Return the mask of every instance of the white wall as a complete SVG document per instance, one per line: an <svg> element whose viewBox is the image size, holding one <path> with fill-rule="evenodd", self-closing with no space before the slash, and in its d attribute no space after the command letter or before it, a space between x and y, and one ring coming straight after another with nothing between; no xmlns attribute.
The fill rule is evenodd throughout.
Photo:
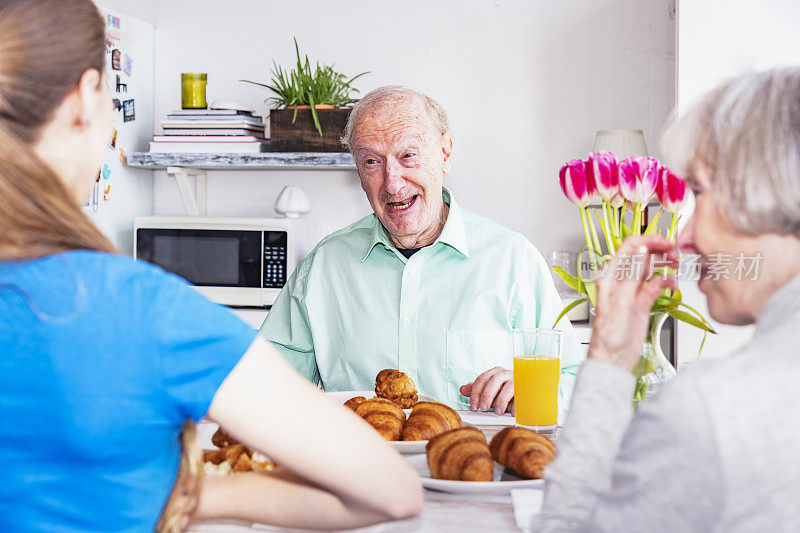
<svg viewBox="0 0 800 533"><path fill-rule="evenodd" d="M679 109L683 111L704 93L730 77L747 71L800 63L800 3L795 0L762 0L756 3L749 0L705 0L701 2L684 0L679 3L678 32L678 70L677 97ZM752 327L740 328L715 324L719 335L708 337L701 358L714 357L729 353L747 342L752 337ZM678 331L678 360L682 363L694 361L702 336L694 328L680 324ZM708 315L705 300L695 283L683 283L682 288L686 301Z"/></svg>
<svg viewBox="0 0 800 533"><path fill-rule="evenodd" d="M672 107L674 91L674 0L437 0L410 0L403 2L341 0L334 3L319 0L267 1L165 0L155 5L155 121L157 127L167 112L179 106L180 72L208 72L208 98L232 97L265 112L265 91L237 82L239 78L266 81L273 57L282 66L293 62L293 35L311 58L334 64L348 74L371 70L357 85L364 92L382 84L403 84L435 96L448 110L457 145L453 173L446 182L464 206L525 233L540 249L573 247L582 239L578 214L560 194L556 172L565 160L587 155L597 129L642 128L651 151L655 151L658 133ZM309 193L318 237L370 212L353 172L229 171L209 174L209 214L271 216L275 197L284 184L301 183ZM182 212L178 193L163 172L156 172L154 212L161 214Z"/></svg>
<svg viewBox="0 0 800 533"><path fill-rule="evenodd" d="M129 16L136 18L151 25L155 23L155 10L156 0L96 0L96 4L103 6L114 11L117 11Z"/></svg>

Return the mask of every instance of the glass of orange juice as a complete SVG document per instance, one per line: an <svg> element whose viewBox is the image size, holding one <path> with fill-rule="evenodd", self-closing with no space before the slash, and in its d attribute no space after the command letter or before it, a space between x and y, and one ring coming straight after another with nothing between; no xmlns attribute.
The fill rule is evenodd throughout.
<svg viewBox="0 0 800 533"><path fill-rule="evenodd" d="M515 418L518 425L525 426L538 431L552 431L556 429L558 413L558 391L563 332L552 329L539 328L537 329L517 329L513 331L514 356L513 367Z"/></svg>

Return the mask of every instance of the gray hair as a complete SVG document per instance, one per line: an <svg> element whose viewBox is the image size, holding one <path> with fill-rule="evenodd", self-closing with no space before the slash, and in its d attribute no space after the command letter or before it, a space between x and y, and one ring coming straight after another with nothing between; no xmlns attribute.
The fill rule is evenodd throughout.
<svg viewBox="0 0 800 533"><path fill-rule="evenodd" d="M426 110L435 129L443 134L450 131L446 111L438 102L428 96L403 86L395 85L388 85L374 89L363 96L353 108L350 114L343 134L340 141L344 147L353 153L355 142L355 129L362 114L373 107L387 102L420 101Z"/></svg>
<svg viewBox="0 0 800 533"><path fill-rule="evenodd" d="M731 80L709 93L686 114L667 129L662 142L667 161L678 174L687 175L693 160L700 160L708 164L712 172L712 188L723 204L734 227L749 234L771 233L800 235L800 66L743 75Z"/></svg>

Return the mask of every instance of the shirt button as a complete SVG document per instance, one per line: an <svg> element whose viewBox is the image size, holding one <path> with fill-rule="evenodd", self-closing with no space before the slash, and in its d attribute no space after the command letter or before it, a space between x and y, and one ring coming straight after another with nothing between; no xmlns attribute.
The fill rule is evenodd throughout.
<svg viewBox="0 0 800 533"><path fill-rule="evenodd" d="M408 317L404 317L403 319L403 323L407 325L410 323L411 319Z"/></svg>
<svg viewBox="0 0 800 533"><path fill-rule="evenodd" d="M416 269L413 267L409 267L408 270L409 275L414 276L416 273Z"/></svg>

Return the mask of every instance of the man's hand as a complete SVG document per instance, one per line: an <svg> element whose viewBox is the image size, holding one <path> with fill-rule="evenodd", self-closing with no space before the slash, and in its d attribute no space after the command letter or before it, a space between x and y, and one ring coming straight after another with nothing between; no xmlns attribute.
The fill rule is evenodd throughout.
<svg viewBox="0 0 800 533"><path fill-rule="evenodd" d="M483 373L473 382L459 387L462 395L470 397L470 409L475 410L487 410L493 407L496 414L501 415L507 412L514 415L514 388L512 371L498 366Z"/></svg>

